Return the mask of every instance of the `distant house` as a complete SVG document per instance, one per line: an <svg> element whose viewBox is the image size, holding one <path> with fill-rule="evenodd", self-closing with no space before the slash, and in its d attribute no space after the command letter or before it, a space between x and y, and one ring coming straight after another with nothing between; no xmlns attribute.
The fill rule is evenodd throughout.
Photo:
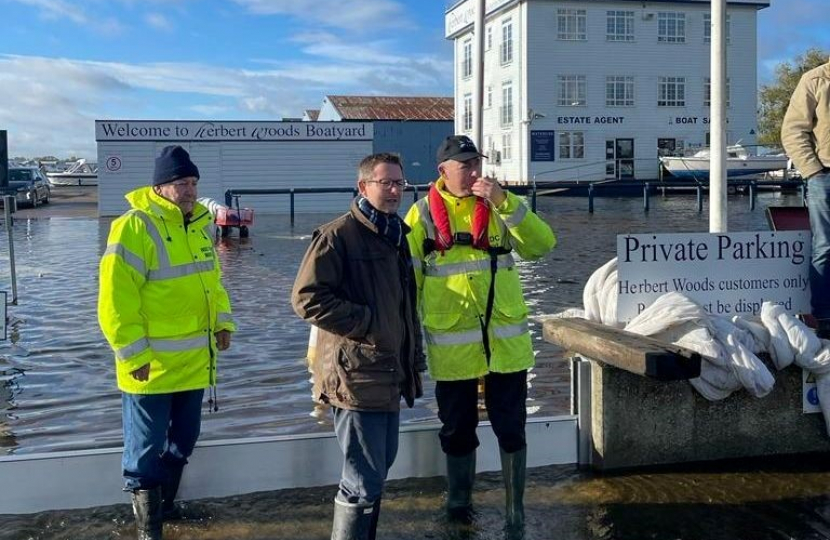
<svg viewBox="0 0 830 540"><path fill-rule="evenodd" d="M302 119L304 121L317 121L320 111L319 109L305 109Z"/></svg>
<svg viewBox="0 0 830 540"><path fill-rule="evenodd" d="M327 95L323 101L316 121L355 121L372 122L374 127L373 152L398 152L402 157L406 177L412 183L425 184L437 178L435 155L440 142L454 132L454 101L453 97L431 96L361 96Z"/></svg>

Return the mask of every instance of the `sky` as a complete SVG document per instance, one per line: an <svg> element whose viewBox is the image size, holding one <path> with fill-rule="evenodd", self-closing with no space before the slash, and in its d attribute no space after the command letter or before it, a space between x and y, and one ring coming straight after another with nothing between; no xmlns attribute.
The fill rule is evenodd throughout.
<svg viewBox="0 0 830 540"><path fill-rule="evenodd" d="M444 14L449 0L0 0L0 129L8 130L9 156L96 157L94 123L96 119L151 119L278 120L284 117L301 117L305 109L318 108L326 94L377 95L452 95L453 60L451 43L443 38ZM829 0L772 0L771 7L759 11L758 69L760 82L768 82L776 65L814 46L830 51Z"/></svg>

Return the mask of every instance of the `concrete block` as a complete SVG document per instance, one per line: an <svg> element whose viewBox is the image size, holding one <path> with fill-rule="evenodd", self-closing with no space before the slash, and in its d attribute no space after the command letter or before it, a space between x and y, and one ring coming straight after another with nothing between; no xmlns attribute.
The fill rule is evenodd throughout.
<svg viewBox="0 0 830 540"><path fill-rule="evenodd" d="M724 400L711 402L699 395L687 381L662 382L640 376L591 360L592 467L601 470L769 455L830 451L830 442L822 414L802 414L802 373L800 368L791 367L779 372L772 370L776 380L773 391L764 398L756 398L741 389Z"/></svg>

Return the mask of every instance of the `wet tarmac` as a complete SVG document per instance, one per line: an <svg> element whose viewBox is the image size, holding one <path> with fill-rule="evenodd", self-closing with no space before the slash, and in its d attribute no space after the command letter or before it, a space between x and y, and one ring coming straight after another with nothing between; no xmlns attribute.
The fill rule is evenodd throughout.
<svg viewBox="0 0 830 540"><path fill-rule="evenodd" d="M674 470L662 469L605 475L579 471L572 466L554 466L531 469L526 494L526 540L814 540L830 538L830 471L826 457L817 455L696 465ZM324 540L330 537L334 486L291 490L181 503L186 520L165 525L165 540ZM503 529L503 490L499 473L486 473L477 476L474 498L476 513L473 523L465 526L448 521L443 512L444 482L442 478L397 480L387 484L377 537L386 540L501 540L507 538ZM88 510L43 513L31 516L0 516L0 540L107 540L134 537L132 517L127 504Z"/></svg>

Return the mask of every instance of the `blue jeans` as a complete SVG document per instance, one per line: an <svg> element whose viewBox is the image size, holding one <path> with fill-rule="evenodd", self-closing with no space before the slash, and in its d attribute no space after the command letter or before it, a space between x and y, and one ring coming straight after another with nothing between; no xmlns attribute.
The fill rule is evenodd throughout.
<svg viewBox="0 0 830 540"><path fill-rule="evenodd" d="M819 173L809 178L807 182L808 196L807 200L812 232L812 254L810 276L812 313L817 319L830 319L830 173Z"/></svg>
<svg viewBox="0 0 830 540"><path fill-rule="evenodd" d="M337 438L344 455L344 461L337 499L345 503L364 505L371 505L381 498L384 482L397 454L400 416L399 412L373 412L357 411L334 408L334 425Z"/></svg>
<svg viewBox="0 0 830 540"><path fill-rule="evenodd" d="M173 393L146 395L122 393L122 413L124 448L122 463L126 491L152 489L162 484L167 477L169 469L183 467L191 454L200 433L201 407L204 389Z"/></svg>

